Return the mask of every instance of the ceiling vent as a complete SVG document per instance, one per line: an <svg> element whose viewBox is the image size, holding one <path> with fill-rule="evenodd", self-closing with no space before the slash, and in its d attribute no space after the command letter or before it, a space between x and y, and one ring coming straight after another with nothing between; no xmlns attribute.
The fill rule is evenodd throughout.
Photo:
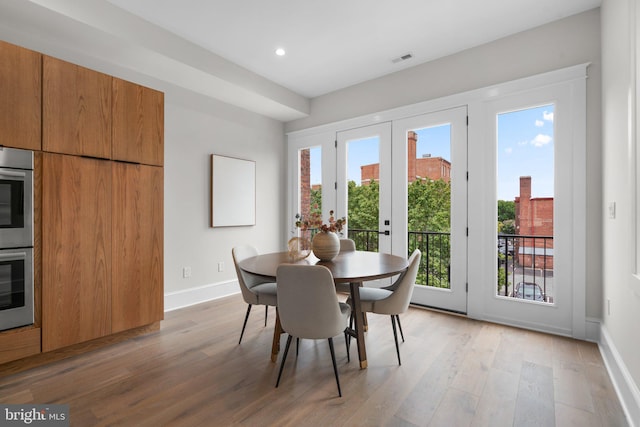
<svg viewBox="0 0 640 427"><path fill-rule="evenodd" d="M396 64L397 63L405 61L410 59L414 57L413 56L411 53L407 53L399 57L392 59L392 63Z"/></svg>

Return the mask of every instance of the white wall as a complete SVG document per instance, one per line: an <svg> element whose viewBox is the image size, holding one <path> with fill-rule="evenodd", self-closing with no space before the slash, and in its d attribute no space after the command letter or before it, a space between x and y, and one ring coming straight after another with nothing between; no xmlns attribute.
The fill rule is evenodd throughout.
<svg viewBox="0 0 640 427"><path fill-rule="evenodd" d="M232 246L249 243L262 252L285 250L283 236L285 196L285 158L283 126L280 122L221 103L209 100L200 103L196 96L183 99L180 95L167 94L165 110L165 278L166 310L199 300L237 291L236 276L231 255ZM218 154L256 161L256 226L209 228L210 202L210 154ZM183 267L191 267L192 278L182 278ZM218 272L218 262L224 262L224 271Z"/></svg>
<svg viewBox="0 0 640 427"><path fill-rule="evenodd" d="M570 66L590 62L587 84L587 221L587 252L586 317L598 320L602 316L601 257L602 200L601 195L601 137L600 17L599 8L589 11L437 60L319 97L311 100L311 113L309 117L289 122L285 126L286 133L359 116L364 116L389 109L455 94Z"/></svg>
<svg viewBox="0 0 640 427"><path fill-rule="evenodd" d="M633 165L630 161L630 146L637 146L637 138L629 134L629 117L634 113L629 101L634 88L632 68L633 62L633 36L634 26L630 25L635 7L640 7L635 0L604 0L602 7L602 75L603 142L603 199L605 203L616 202L616 219L605 218L603 224L603 348L625 406L631 418L635 420L636 425L640 424L640 396L637 386L640 382L640 336L637 328L640 323L640 294L633 291L637 281L632 275L634 268L633 254L635 241L633 232L634 210L632 193L633 189L631 177Z"/></svg>

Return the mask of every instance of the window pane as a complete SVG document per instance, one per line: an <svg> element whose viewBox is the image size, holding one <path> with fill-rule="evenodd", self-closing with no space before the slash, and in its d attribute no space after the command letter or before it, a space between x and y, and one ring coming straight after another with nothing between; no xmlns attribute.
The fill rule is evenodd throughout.
<svg viewBox="0 0 640 427"><path fill-rule="evenodd" d="M379 207L379 196L380 138L376 136L370 138L351 140L347 142L348 209L348 229L349 237L355 241L357 250L378 251Z"/></svg>
<svg viewBox="0 0 640 427"><path fill-rule="evenodd" d="M407 154L408 207L407 218L409 237L409 254L417 248L422 252L422 266L416 279L416 284L450 289L451 257L451 167L451 125L447 124L411 130L407 134Z"/></svg>
<svg viewBox="0 0 640 427"><path fill-rule="evenodd" d="M554 303L553 257L554 167L554 104L497 114L497 169L498 173L497 184L497 232L498 260L497 295L531 301Z"/></svg>
<svg viewBox="0 0 640 427"><path fill-rule="evenodd" d="M322 213L322 196L321 151L321 147L312 147L299 150L299 193L300 197L298 213L304 218L309 218L311 213ZM304 232L300 231L300 237L311 238L311 229Z"/></svg>

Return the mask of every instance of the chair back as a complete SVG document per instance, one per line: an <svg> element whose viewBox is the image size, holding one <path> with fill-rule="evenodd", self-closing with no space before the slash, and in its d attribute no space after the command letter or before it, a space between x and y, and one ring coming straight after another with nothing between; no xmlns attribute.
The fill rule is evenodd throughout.
<svg viewBox="0 0 640 427"><path fill-rule="evenodd" d="M244 301L248 304L258 304L257 297L254 293L250 291L251 287L269 281L266 279L244 271L237 265L242 261L251 257L259 255L257 251L253 246L247 245L234 247L232 250L232 255L240 288L241 290Z"/></svg>
<svg viewBox="0 0 640 427"><path fill-rule="evenodd" d="M406 271L390 286L385 288L394 292L386 299L374 302L374 312L381 314L399 314L405 312L409 305L412 295L421 259L421 253L419 249L415 249L408 261L409 265Z"/></svg>
<svg viewBox="0 0 640 427"><path fill-rule="evenodd" d="M351 252L356 251L356 247L355 242L354 240L346 238L341 238L340 241L340 252Z"/></svg>
<svg viewBox="0 0 640 427"><path fill-rule="evenodd" d="M282 327L284 331L297 338L316 339L326 339L342 333L346 326L345 318L341 313L332 275L329 269L323 266L315 265L303 265L283 264L277 268L277 288L278 310Z"/></svg>

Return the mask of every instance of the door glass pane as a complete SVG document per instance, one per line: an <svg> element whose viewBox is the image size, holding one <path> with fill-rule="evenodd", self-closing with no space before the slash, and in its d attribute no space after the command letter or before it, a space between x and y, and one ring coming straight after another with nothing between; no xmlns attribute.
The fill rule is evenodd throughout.
<svg viewBox="0 0 640 427"><path fill-rule="evenodd" d="M322 182L321 147L312 147L299 150L299 194L299 206L298 213L304 218L310 218L311 214L322 214ZM300 237L311 239L314 230L306 230L304 231L298 230Z"/></svg>
<svg viewBox="0 0 640 427"><path fill-rule="evenodd" d="M348 199L347 203L348 209L348 237L355 240L357 250L375 251L379 250L378 232L379 228L379 206L380 138L376 136L368 138L347 141L347 159Z"/></svg>
<svg viewBox="0 0 640 427"><path fill-rule="evenodd" d="M409 254L418 247L423 255L416 284L450 289L451 267L451 167L451 125L447 124L412 130L407 133L407 152L408 210L407 214Z"/></svg>
<svg viewBox="0 0 640 427"><path fill-rule="evenodd" d="M553 304L554 296L554 246L553 242L554 228L554 104L497 114L497 169L498 173L497 186L497 295L509 298Z"/></svg>

